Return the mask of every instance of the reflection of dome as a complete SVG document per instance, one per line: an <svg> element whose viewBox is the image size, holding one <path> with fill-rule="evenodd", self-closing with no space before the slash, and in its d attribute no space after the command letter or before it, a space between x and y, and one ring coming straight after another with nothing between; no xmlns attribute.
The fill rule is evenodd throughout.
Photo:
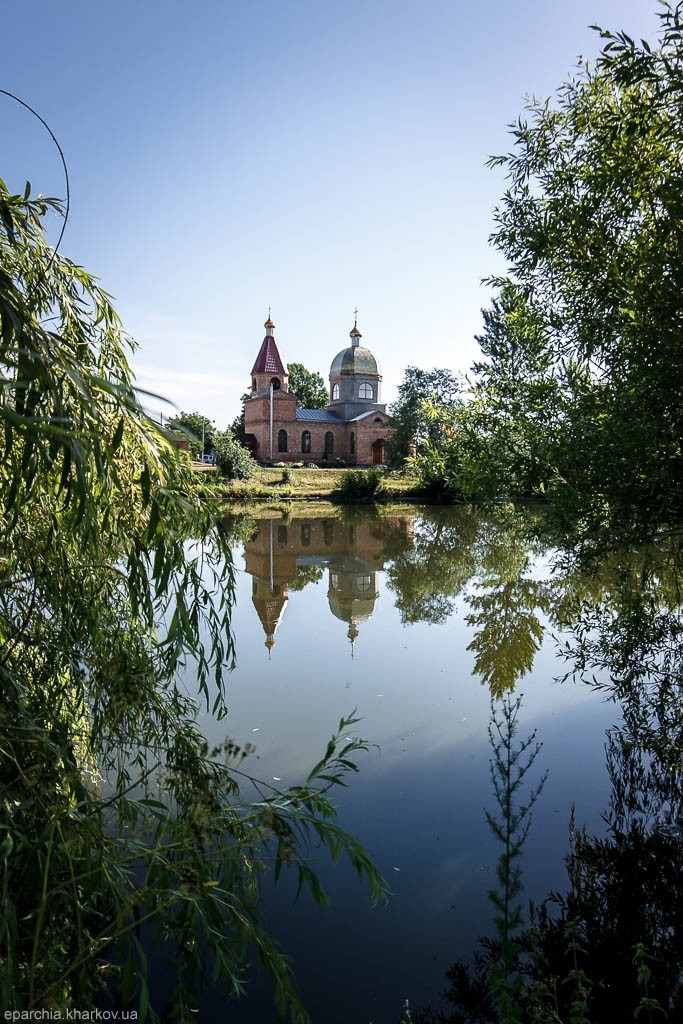
<svg viewBox="0 0 683 1024"><path fill-rule="evenodd" d="M366 598L338 597L329 592L328 597L330 610L335 617L349 624L357 624L371 618L375 609L375 604L378 594L374 592Z"/></svg>
<svg viewBox="0 0 683 1024"><path fill-rule="evenodd" d="M328 602L332 615L349 624L347 635L353 645L358 635L358 624L370 619L375 610L376 602L379 596L376 573L372 571L338 571L331 567L328 594Z"/></svg>

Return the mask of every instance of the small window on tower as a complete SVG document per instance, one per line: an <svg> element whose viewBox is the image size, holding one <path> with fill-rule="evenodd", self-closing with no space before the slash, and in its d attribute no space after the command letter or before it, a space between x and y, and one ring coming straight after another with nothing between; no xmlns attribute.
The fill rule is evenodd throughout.
<svg viewBox="0 0 683 1024"><path fill-rule="evenodd" d="M273 377L270 382L271 386L272 386L273 390L279 390L281 385L280 386L280 381L278 377Z"/></svg>
<svg viewBox="0 0 683 1024"><path fill-rule="evenodd" d="M332 389L332 400L334 401L339 399L340 393L340 389L339 384L335 383Z"/></svg>
<svg viewBox="0 0 683 1024"><path fill-rule="evenodd" d="M368 382L362 382L359 387L359 398L365 400L372 400L374 396L373 388Z"/></svg>

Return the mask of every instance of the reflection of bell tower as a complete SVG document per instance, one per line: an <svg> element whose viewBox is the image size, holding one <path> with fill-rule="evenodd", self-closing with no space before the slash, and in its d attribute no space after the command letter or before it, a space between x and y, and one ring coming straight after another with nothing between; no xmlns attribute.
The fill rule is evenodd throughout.
<svg viewBox="0 0 683 1024"><path fill-rule="evenodd" d="M351 653L353 658L355 640L359 634L358 625L372 617L379 594L376 572L353 559L354 565L347 562L336 562L329 569L329 579L328 598L330 609L336 617L349 624L347 635L351 644Z"/></svg>
<svg viewBox="0 0 683 1024"><path fill-rule="evenodd" d="M252 600L266 635L265 645L270 653L275 644L275 633L282 619L288 600L288 587L276 584L272 585L268 582L257 577L252 577Z"/></svg>

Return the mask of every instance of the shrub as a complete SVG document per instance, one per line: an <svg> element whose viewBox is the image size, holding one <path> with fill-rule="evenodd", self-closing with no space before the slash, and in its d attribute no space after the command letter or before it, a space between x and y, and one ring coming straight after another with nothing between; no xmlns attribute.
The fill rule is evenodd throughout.
<svg viewBox="0 0 683 1024"><path fill-rule="evenodd" d="M387 493L384 484L384 474L382 470L375 468L364 470L350 470L343 474L339 487L332 492L332 500L344 504L367 504L383 502L387 499Z"/></svg>
<svg viewBox="0 0 683 1024"><path fill-rule="evenodd" d="M246 480L253 476L255 469L255 463L250 453L234 436L230 430L216 433L213 438L214 448L216 456L216 463L221 474L231 480L235 479Z"/></svg>

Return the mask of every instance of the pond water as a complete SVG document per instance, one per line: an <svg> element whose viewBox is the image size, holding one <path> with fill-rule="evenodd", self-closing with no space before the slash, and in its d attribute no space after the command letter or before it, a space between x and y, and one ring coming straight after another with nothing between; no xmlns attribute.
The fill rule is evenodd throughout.
<svg viewBox="0 0 683 1024"><path fill-rule="evenodd" d="M530 539L530 516L507 509L487 515L468 508L392 514L254 521L250 539L236 543L237 601L234 612L237 664L228 681L229 717L220 723L203 714L200 725L212 744L229 736L241 746L251 745L244 769L273 787L303 781L342 718L355 712L360 721L349 729L372 744L346 788L335 793L340 823L362 840L392 889L387 904L374 906L348 865L331 865L314 849L310 856L331 897L331 907L322 910L306 895L295 901L294 878L264 889L269 926L292 959L298 987L315 1024L398 1024L406 998L413 1009L439 1004L450 963L471 960L479 937L493 932L493 908L487 894L495 885L500 846L487 823L484 811L497 812L490 768L492 707L501 710L510 691L522 699L516 716L519 741L534 733L542 746L523 784L522 799L548 774L536 803L521 862L525 901L568 889L566 865L571 817L591 835L604 836L614 807L614 766L605 753L623 716L606 658L584 667L593 684L563 677L572 663L560 656L562 644L577 633L577 604L588 600L594 610L625 572L623 562L592 572L552 570L553 550ZM246 1000L226 1004L220 992L208 991L198 1020L265 1023L276 1020L267 984L255 974ZM601 637L601 622L592 621L581 635L584 650Z"/></svg>

